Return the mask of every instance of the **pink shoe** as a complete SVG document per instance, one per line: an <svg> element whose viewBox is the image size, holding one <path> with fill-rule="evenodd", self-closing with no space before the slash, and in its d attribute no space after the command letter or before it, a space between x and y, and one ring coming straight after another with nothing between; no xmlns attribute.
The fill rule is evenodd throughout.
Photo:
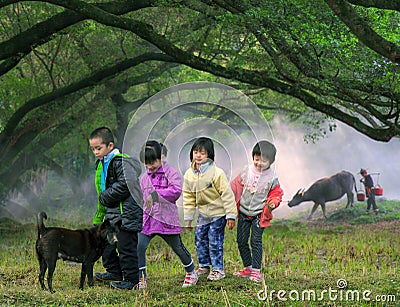
<svg viewBox="0 0 400 307"><path fill-rule="evenodd" d="M211 272L210 273L207 278L210 281L217 281L221 279L225 278L226 275L225 274L224 270L214 270Z"/></svg>
<svg viewBox="0 0 400 307"><path fill-rule="evenodd" d="M249 279L256 282L262 282L262 275L260 271L258 270L252 270Z"/></svg>
<svg viewBox="0 0 400 307"><path fill-rule="evenodd" d="M243 269L239 271L234 273L235 276L238 276L247 278L251 276L252 270L250 268L247 267L243 268Z"/></svg>
<svg viewBox="0 0 400 307"><path fill-rule="evenodd" d="M186 276L183 284L182 287L188 287L192 286L196 284L198 280L198 276L196 271L194 269L192 272L186 273Z"/></svg>

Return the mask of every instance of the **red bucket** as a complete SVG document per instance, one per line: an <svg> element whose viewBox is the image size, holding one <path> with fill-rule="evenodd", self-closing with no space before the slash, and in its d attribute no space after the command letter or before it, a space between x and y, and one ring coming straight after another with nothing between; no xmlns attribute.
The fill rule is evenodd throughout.
<svg viewBox="0 0 400 307"><path fill-rule="evenodd" d="M357 194L357 200L360 201L365 201L366 197L366 194L362 191L358 191Z"/></svg>
<svg viewBox="0 0 400 307"><path fill-rule="evenodd" d="M382 196L383 194L383 188L379 185L378 184L376 185L372 188L374 192L375 195L378 196Z"/></svg>

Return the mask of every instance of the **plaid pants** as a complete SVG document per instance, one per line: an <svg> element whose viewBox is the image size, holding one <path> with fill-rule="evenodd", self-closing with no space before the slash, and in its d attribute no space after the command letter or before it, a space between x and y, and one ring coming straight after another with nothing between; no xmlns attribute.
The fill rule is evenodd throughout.
<svg viewBox="0 0 400 307"><path fill-rule="evenodd" d="M199 266L202 267L211 265L213 270L224 270L223 252L224 236L224 232L226 224L226 217L206 218L200 215L198 221L198 223L195 229L195 244L198 257Z"/></svg>

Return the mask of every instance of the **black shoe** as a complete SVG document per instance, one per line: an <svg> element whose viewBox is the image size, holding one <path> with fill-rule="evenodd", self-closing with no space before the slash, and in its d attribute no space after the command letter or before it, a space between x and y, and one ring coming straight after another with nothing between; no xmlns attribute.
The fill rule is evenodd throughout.
<svg viewBox="0 0 400 307"><path fill-rule="evenodd" d="M123 279L122 276L114 274L107 272L101 273L96 271L94 275L97 280L98 280L106 282L115 281L120 281Z"/></svg>
<svg viewBox="0 0 400 307"><path fill-rule="evenodd" d="M114 281L110 282L110 286L111 286L114 288L121 290L132 290L133 288L138 289L137 284L136 285L130 281L128 280L124 280L120 281Z"/></svg>

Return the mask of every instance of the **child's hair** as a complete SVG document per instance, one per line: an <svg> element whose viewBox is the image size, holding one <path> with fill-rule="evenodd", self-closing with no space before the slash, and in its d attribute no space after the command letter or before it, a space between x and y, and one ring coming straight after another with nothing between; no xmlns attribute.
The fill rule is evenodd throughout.
<svg viewBox="0 0 400 307"><path fill-rule="evenodd" d="M107 127L102 127L95 129L90 135L89 139L101 138L103 143L108 146L110 142L115 143L114 140L114 136L111 130Z"/></svg>
<svg viewBox="0 0 400 307"><path fill-rule="evenodd" d="M161 159L161 153L162 149L160 143L154 140L151 140L146 142L146 143L143 147L140 153L140 160L142 163L149 164L159 159Z"/></svg>
<svg viewBox="0 0 400 307"><path fill-rule="evenodd" d="M164 155L165 159L167 156L168 150L166 146L162 143L161 142L159 143L162 149L162 150L161 154Z"/></svg>
<svg viewBox="0 0 400 307"><path fill-rule="evenodd" d="M259 155L269 160L270 164L272 164L275 160L276 150L275 146L271 143L265 140L261 140L255 145L252 151L252 154L253 160L255 155Z"/></svg>
<svg viewBox="0 0 400 307"><path fill-rule="evenodd" d="M209 159L214 160L214 154L215 156L214 149L214 145L211 139L206 137L201 137L197 139L196 140L192 146L190 153L190 161L193 161L193 151L196 150L201 150L204 148L205 151L207 152L208 156Z"/></svg>

